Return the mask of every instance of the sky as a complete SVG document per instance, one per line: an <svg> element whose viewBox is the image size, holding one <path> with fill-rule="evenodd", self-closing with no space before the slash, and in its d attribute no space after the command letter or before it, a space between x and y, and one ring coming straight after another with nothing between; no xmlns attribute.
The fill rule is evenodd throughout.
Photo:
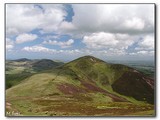
<svg viewBox="0 0 160 120"><path fill-rule="evenodd" d="M154 34L155 30L155 8L154 4L6 4L6 59L16 59L20 58L39 59L44 58L60 60L68 61L83 56L87 55L91 55L99 58L105 60L153 60L155 52L155 38Z"/></svg>

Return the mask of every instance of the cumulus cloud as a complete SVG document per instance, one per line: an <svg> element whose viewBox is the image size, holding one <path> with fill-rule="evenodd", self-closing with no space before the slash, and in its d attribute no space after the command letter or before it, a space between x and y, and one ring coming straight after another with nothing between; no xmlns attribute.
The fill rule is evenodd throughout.
<svg viewBox="0 0 160 120"><path fill-rule="evenodd" d="M103 31L105 32L124 33L137 34L144 33L153 32L154 28L154 5L152 4L148 5L142 4L137 5L129 4L103 4L72 4L75 15L73 16L73 20L72 22L79 32L90 32L88 33L95 32Z"/></svg>
<svg viewBox="0 0 160 120"><path fill-rule="evenodd" d="M9 51L13 49L14 47L14 41L8 38L6 38L6 49Z"/></svg>
<svg viewBox="0 0 160 120"><path fill-rule="evenodd" d="M138 43L138 48L137 46L136 50L153 50L154 49L154 45L155 41L154 40L154 36L152 35L145 35L147 36L143 36L142 38Z"/></svg>
<svg viewBox="0 0 160 120"><path fill-rule="evenodd" d="M74 40L73 39L69 39L68 41L63 42L59 41L61 42L54 40L50 40L42 42L45 44L56 45L57 45L61 47L62 48L66 48L71 47L71 46L74 42Z"/></svg>
<svg viewBox="0 0 160 120"><path fill-rule="evenodd" d="M147 54L149 52L147 51L139 51L136 53L141 54Z"/></svg>
<svg viewBox="0 0 160 120"><path fill-rule="evenodd" d="M75 49L77 47L75 43L79 43L83 42L86 46L85 47L81 46L76 49L72 50L64 49L59 50L55 49L51 49L40 45L30 46L23 47L23 51L32 52L57 53L86 55L89 54L105 55L109 56L126 55L154 55L154 34L153 36L154 28L154 4L71 4L74 14L72 17L72 21L69 22L65 19L68 14L63 4L7 4L6 17L6 28L7 38L15 38L15 40L6 39L7 43L6 48L9 49L13 49L15 44L19 44L22 43L37 40L38 36L34 34L26 34L28 33L32 33L32 31L39 31L44 41L41 45L46 45L46 44L59 46L62 48L70 48L73 44ZM63 35L70 36L71 39L66 41L62 41L61 37L59 37ZM82 42L77 42L74 38L78 38ZM134 50L129 51L128 48L130 47Z"/></svg>
<svg viewBox="0 0 160 120"><path fill-rule="evenodd" d="M125 20L123 24L121 25L123 26L127 29L141 30L143 30L144 26L145 28L145 24L144 20L143 20L139 18L134 18L136 17L133 18L129 20Z"/></svg>
<svg viewBox="0 0 160 120"><path fill-rule="evenodd" d="M101 58L102 57L112 57L114 56L121 57L125 56L126 58L126 55L139 57L146 56L152 56L154 55L154 51L140 51L129 53L123 49L115 49L117 48L113 49L111 48L107 50L98 50L84 49L80 49L64 50L59 50L47 48L43 46L39 45L35 45L37 46L28 46L23 48L22 51L30 52L31 53L36 52L34 53L39 53L44 54L42 53L49 54L57 54L55 55L59 54L67 56L70 55L73 57L74 56L78 56L78 57L86 55L93 55Z"/></svg>
<svg viewBox="0 0 160 120"><path fill-rule="evenodd" d="M19 44L21 43L33 41L39 37L35 34L30 34L24 33L19 35L16 37L16 43Z"/></svg>
<svg viewBox="0 0 160 120"><path fill-rule="evenodd" d="M68 50L62 50L50 49L40 45L36 45L34 46L28 46L23 48L22 51L33 52L37 52L38 53L43 52L41 53L45 53L49 54L47 53L52 54L60 54L58 53L65 54L72 54L73 55L77 54L81 54L84 53L79 50L80 49Z"/></svg>
<svg viewBox="0 0 160 120"><path fill-rule="evenodd" d="M77 29L76 28L73 24L74 23L70 22L63 21L60 26L61 27L59 27L62 32L70 32Z"/></svg>
<svg viewBox="0 0 160 120"><path fill-rule="evenodd" d="M115 37L113 34L109 33L99 32L101 33L94 33L89 36L84 36L83 43L84 43L88 46L86 47L92 48L96 48L94 49L99 48L101 48L104 47L102 48L106 47L110 46L110 47L114 46L118 43L118 39L117 41Z"/></svg>
<svg viewBox="0 0 160 120"><path fill-rule="evenodd" d="M6 9L6 31L8 36L13 35L18 35L18 34L31 31L35 29L41 29L46 32L55 31L58 29L59 24L63 21L66 14L65 10L63 9L63 5L57 4L42 4L38 5L30 4L7 4Z"/></svg>
<svg viewBox="0 0 160 120"><path fill-rule="evenodd" d="M33 4L9 4L7 5L6 20L6 27L7 35L13 35L31 31L35 29L41 29L41 32L53 32L62 33L64 32L70 34L77 34L81 35L88 33L98 32L105 31L103 32L120 33L125 33L136 34L152 32L154 31L154 5L152 4L140 4L136 5L132 4L80 4L72 4L73 11L74 13L73 20L70 22L65 21L65 17L67 16L67 12L65 10L65 6L62 4L41 4L37 5Z"/></svg>
<svg viewBox="0 0 160 120"><path fill-rule="evenodd" d="M23 48L22 51L31 52L42 53L51 54L55 54L70 55L77 55L81 56L86 55L102 55L103 53L104 57L106 54L106 56L121 55L125 55L125 52L123 50L113 49L115 50L111 49L107 51L105 50L100 50L96 51L98 50L83 49L79 49L63 50L59 50L48 48L40 45L36 45L34 46L28 46Z"/></svg>
<svg viewBox="0 0 160 120"><path fill-rule="evenodd" d="M28 47L30 46L25 47L22 49L23 51L32 52L39 52L52 53L56 52L56 50L47 48L39 45L35 45L35 46Z"/></svg>
<svg viewBox="0 0 160 120"><path fill-rule="evenodd" d="M84 45L85 43L87 47L93 49L127 49L128 47L129 46L133 44L134 40L127 34L116 34L101 32L97 33L94 33L87 36L84 36L83 41Z"/></svg>

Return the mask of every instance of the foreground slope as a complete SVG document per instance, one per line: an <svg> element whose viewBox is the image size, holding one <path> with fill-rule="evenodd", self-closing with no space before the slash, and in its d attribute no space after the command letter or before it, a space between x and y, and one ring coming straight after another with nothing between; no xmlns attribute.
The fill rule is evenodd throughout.
<svg viewBox="0 0 160 120"><path fill-rule="evenodd" d="M137 101L138 100L145 101L152 104L154 100L153 95L154 88L153 87L153 80L146 77L137 71L133 69L126 66L122 65L109 64L101 60L91 56L85 56L63 65L55 69L45 71L44 73L36 74L26 79L19 84L11 88L6 91L6 104L7 115L13 115L8 112L15 110L17 115L51 115L84 115L108 116L123 115L150 115L154 114L154 106L146 103ZM137 80L133 87L132 85L134 81L133 75ZM129 71L129 76L124 77L128 73ZM133 78L129 81L130 76ZM125 85L123 82L123 79L125 81ZM121 89L122 82L123 84ZM131 93L127 91L131 91Z"/></svg>

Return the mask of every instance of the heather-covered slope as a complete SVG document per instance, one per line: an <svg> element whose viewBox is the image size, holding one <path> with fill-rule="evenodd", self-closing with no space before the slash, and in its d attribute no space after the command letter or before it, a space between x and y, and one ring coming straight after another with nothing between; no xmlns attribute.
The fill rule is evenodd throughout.
<svg viewBox="0 0 160 120"><path fill-rule="evenodd" d="M89 81L95 82L97 86L98 86L106 90L114 91L120 94L127 96L132 97L138 100L142 101L146 101L153 104L154 102L154 82L152 78L147 77L141 73L134 69L126 66L125 65L115 64L109 64L101 60L91 56L87 56L80 58L73 61L63 66L62 69L69 69L63 71L65 72L69 70L72 72L72 76L73 76L77 79L83 79Z"/></svg>
<svg viewBox="0 0 160 120"><path fill-rule="evenodd" d="M130 71L126 72L112 84L112 86L113 90L117 92L126 96L130 96L140 101L147 101L149 103L154 104L154 83L153 79L146 77L141 73L140 73L137 71L133 72L135 71Z"/></svg>
<svg viewBox="0 0 160 120"><path fill-rule="evenodd" d="M153 103L154 98L153 91L154 93L153 83L152 79L148 78L131 68L123 65L115 64L109 64L101 60L91 56L84 56L54 69L46 70L45 71L27 78L19 84L11 88L6 91L6 97L7 103L11 104L10 106L8 105L7 111L10 111L14 109L18 112L23 115L51 115L49 116L58 115L81 115L79 116L92 115L112 116L119 115L153 115L154 113L153 106L146 103L139 101L145 101L149 103Z"/></svg>

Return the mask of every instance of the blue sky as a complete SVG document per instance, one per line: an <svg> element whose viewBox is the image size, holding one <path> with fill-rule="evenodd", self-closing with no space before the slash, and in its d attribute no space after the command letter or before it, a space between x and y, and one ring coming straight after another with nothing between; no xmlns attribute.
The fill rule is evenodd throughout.
<svg viewBox="0 0 160 120"><path fill-rule="evenodd" d="M86 55L92 55L99 58L106 60L153 60L154 58L154 15L154 4L7 4L6 7L6 58L9 59L27 58L34 59L48 58L51 59L58 59L66 61L71 60Z"/></svg>

